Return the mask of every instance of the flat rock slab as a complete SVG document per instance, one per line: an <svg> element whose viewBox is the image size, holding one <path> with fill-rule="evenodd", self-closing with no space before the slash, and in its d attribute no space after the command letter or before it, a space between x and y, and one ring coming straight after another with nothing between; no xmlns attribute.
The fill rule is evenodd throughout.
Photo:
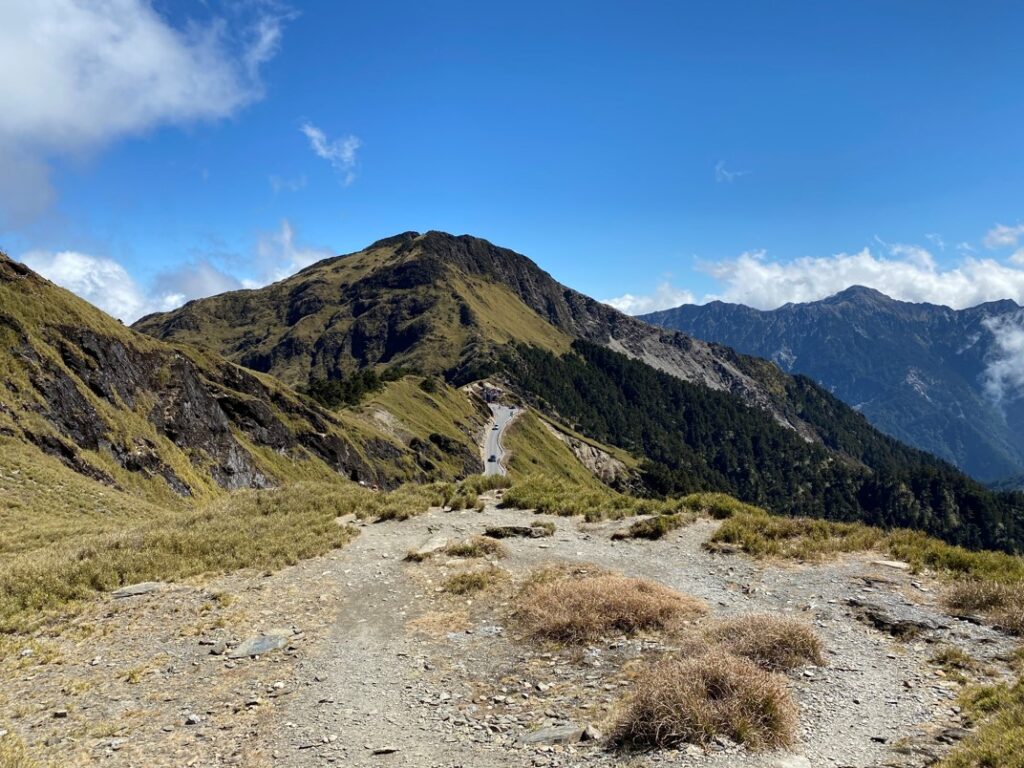
<svg viewBox="0 0 1024 768"><path fill-rule="evenodd" d="M553 535L553 531L549 528L537 526L525 526L510 525L506 526L498 526L486 528L484 534L491 538L499 539L520 537L521 538L541 538Z"/></svg>
<svg viewBox="0 0 1024 768"><path fill-rule="evenodd" d="M542 744L555 745L574 744L583 740L585 729L574 724L544 728L524 735L518 740L524 744Z"/></svg>
<svg viewBox="0 0 1024 768"><path fill-rule="evenodd" d="M293 633L290 629L281 629L279 630L270 630L260 635L249 638L245 640L227 654L229 658L234 659L256 656L284 648L288 643Z"/></svg>
<svg viewBox="0 0 1024 768"><path fill-rule="evenodd" d="M878 629L898 638L906 639L926 631L935 631L948 628L950 623L941 620L937 620L911 605L901 605L893 602L885 604L865 601L858 598L850 598L847 603L855 609L858 616Z"/></svg>
<svg viewBox="0 0 1024 768"><path fill-rule="evenodd" d="M112 597L116 599L121 599L148 594L162 590L167 585L163 582L145 582L123 587L113 592Z"/></svg>

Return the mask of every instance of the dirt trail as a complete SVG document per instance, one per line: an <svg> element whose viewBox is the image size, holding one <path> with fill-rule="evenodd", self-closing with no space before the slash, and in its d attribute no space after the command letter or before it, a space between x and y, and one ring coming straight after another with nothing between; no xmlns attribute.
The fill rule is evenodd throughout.
<svg viewBox="0 0 1024 768"><path fill-rule="evenodd" d="M551 659L510 639L502 625L508 606L487 604L504 596L480 597L466 606L436 593L442 578L471 566L439 555L419 565L400 561L405 552L433 537L460 539L494 524L523 523L523 513L489 507L483 512L434 513L402 523L368 527L344 555L346 595L328 643L299 666L306 679L279 718L299 725L271 734L282 766L337 762L344 765L459 766L621 764L595 744L558 747L519 744L519 740L536 728L568 722L605 728L628 683L614 672L621 659L644 651L625 642L617 650L590 648L582 665ZM658 542L612 542L608 533L620 523L586 526L572 520L545 518L557 523L557 534L549 539L507 540L512 556L500 564L520 576L539 564L555 561L593 562L631 574L651 577L706 600L715 614L766 612L792 614L813 623L829 646L829 666L793 673L791 685L802 707L800 742L792 753L747 754L730 743L709 755L695 749L636 757L636 764L676 763L723 766L875 766L893 759L892 744L915 734L935 753L934 736L959 725L953 700L958 686L938 676L927 660L939 642L959 645L991 659L1012 645L997 633L942 616L930 587L899 570L858 557L820 566L781 567L759 564L739 556L712 555L700 548L716 524L702 521ZM944 626L905 643L853 616L851 597ZM462 607L468 616L469 632L456 626L432 640L410 629L418 617L457 613ZM917 765L915 755L902 755L900 765ZM553 688L539 695L535 680ZM389 754L373 754L383 748L397 750Z"/></svg>
<svg viewBox="0 0 1024 768"><path fill-rule="evenodd" d="M671 765L747 768L923 766L963 735L954 699L959 688L927 661L941 645L956 645L998 671L1014 642L995 631L942 615L934 583L860 556L814 566L765 564L737 555L711 554L701 549L716 523L700 521L657 541L611 541L611 533L625 523L590 524L497 508L491 502L483 512L434 510L406 521L364 524L350 546L269 576L244 574L166 587L152 594L96 602L59 638L42 640L6 663L0 695L0 724L62 765L145 766L384 766L439 767ZM752 754L724 739L707 753L695 747L620 758L593 742L570 744L522 743L541 728L591 725L606 733L632 681L623 666L660 648L658 641L617 638L574 652L538 648L517 640L506 625L515 582L539 565L564 561L590 563L654 579L705 600L714 615L767 612L796 616L814 625L826 643L828 665L791 672L788 682L802 710L797 743L791 751ZM539 518L557 525L550 538L505 539L510 556L492 566L506 574L492 590L468 598L439 591L449 575L490 565L437 554L421 563L404 562L404 554L431 541L460 540L494 525L530 523ZM285 647L255 658L229 659L228 654L246 639L284 627ZM885 619L917 626L919 634L904 641L893 636Z"/></svg>

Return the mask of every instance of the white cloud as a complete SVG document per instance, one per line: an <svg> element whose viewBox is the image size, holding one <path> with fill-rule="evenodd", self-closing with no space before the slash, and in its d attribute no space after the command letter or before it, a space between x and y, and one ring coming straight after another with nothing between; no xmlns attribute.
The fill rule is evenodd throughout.
<svg viewBox="0 0 1024 768"><path fill-rule="evenodd" d="M984 323L995 339L994 353L988 363L985 375L985 388L988 395L997 403L1012 399L1024 393L1024 311L1009 315L989 319Z"/></svg>
<svg viewBox="0 0 1024 768"><path fill-rule="evenodd" d="M280 228L277 232L263 234L258 238L256 252L259 270L257 279L245 281L246 287L255 287L280 280L316 262L337 255L327 249L300 245L296 244L294 228L287 219L282 221Z"/></svg>
<svg viewBox="0 0 1024 768"><path fill-rule="evenodd" d="M22 255L21 260L43 276L69 290L112 315L127 320L132 320L145 313L148 302L147 297L127 271L117 261L73 251L50 252L32 251Z"/></svg>
<svg viewBox="0 0 1024 768"><path fill-rule="evenodd" d="M718 161L714 168L715 178L718 183L730 183L742 176L749 175L750 171L731 171L726 168L724 161Z"/></svg>
<svg viewBox="0 0 1024 768"><path fill-rule="evenodd" d="M211 257L202 256L156 275L149 287L142 287L119 262L109 258L72 251L51 252L35 250L22 254L19 259L42 275L125 322L130 323L149 313L171 310L193 299L242 288L256 288L282 279L315 262L334 255L328 250L298 244L293 226L285 219L278 231L259 235L253 255L246 258L223 254ZM240 277L216 263L225 259L237 267Z"/></svg>
<svg viewBox="0 0 1024 768"><path fill-rule="evenodd" d="M0 189L0 214L15 222L37 216L55 195L48 181L48 162L59 156L96 150L109 142L162 125L220 119L263 96L260 69L278 50L284 15L268 12L269 4L254 4L248 18L232 24L218 17L180 29L175 28L145 0L109 0L83 3L77 0L3 0L0 6L0 76L0 154L6 178ZM18 157L21 167L7 162Z"/></svg>
<svg viewBox="0 0 1024 768"><path fill-rule="evenodd" d="M351 184L355 179L355 169L357 161L357 151L362 145L361 139L353 135L345 136L332 141L328 139L324 132L311 123L304 123L299 130L308 138L312 150L319 157L328 161L341 174L346 185Z"/></svg>
<svg viewBox="0 0 1024 768"><path fill-rule="evenodd" d="M990 249L995 249L1007 247L1016 247L1024 234L1024 224L1012 226L997 224L984 236L983 241L984 245Z"/></svg>
<svg viewBox="0 0 1024 768"><path fill-rule="evenodd" d="M717 298L763 309L772 309L788 302L805 302L821 299L854 285L866 285L900 300L941 304L955 308L962 308L993 300L1010 298L1024 304L1024 270L993 260L967 256L951 267L940 267L928 251L920 246L885 245L885 255L879 255L866 248L854 254L842 253L826 257L806 257L787 262L771 261L763 251L747 252L732 260L702 265L703 270L722 283L722 289L705 300Z"/></svg>
<svg viewBox="0 0 1024 768"><path fill-rule="evenodd" d="M627 293L615 298L604 300L605 303L626 314L635 315L671 308L684 304L694 303L695 296L689 291L675 287L666 281L659 284L653 294L645 295L636 295Z"/></svg>
<svg viewBox="0 0 1024 768"><path fill-rule="evenodd" d="M1011 263L1020 265L1024 266L1024 248L1018 248L1008 259Z"/></svg>

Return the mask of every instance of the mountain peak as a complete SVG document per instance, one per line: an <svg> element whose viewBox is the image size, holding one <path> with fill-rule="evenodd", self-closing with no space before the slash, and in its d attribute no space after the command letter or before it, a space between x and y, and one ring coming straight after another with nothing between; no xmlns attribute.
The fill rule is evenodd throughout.
<svg viewBox="0 0 1024 768"><path fill-rule="evenodd" d="M895 300L883 293L873 288L861 285L853 285L821 301L821 303L832 304L855 302L865 303L894 302Z"/></svg>

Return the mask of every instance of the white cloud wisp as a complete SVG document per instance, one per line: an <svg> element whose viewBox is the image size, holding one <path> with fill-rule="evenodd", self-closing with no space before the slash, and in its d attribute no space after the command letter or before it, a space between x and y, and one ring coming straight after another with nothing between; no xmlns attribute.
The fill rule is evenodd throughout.
<svg viewBox="0 0 1024 768"><path fill-rule="evenodd" d="M326 160L342 175L343 181L346 186L352 183L355 179L355 170L357 162L357 151L362 145L361 139L353 135L349 135L333 140L329 140L324 132L311 123L306 123L301 126L300 130L307 138L314 153L322 159Z"/></svg>

